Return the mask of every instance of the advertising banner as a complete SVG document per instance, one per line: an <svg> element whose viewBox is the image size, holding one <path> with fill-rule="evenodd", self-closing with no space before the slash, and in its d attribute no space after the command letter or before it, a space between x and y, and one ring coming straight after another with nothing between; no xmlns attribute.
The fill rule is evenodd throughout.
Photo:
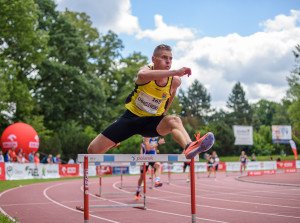
<svg viewBox="0 0 300 223"><path fill-rule="evenodd" d="M226 171L240 171L240 169L241 163L239 162L226 162Z"/></svg>
<svg viewBox="0 0 300 223"><path fill-rule="evenodd" d="M300 169L300 161L298 159L296 162L296 168L299 169Z"/></svg>
<svg viewBox="0 0 300 223"><path fill-rule="evenodd" d="M5 164L6 163L2 162L0 164L0 180L5 180Z"/></svg>
<svg viewBox="0 0 300 223"><path fill-rule="evenodd" d="M226 163L224 162L220 162L218 166L218 171L226 171Z"/></svg>
<svg viewBox="0 0 300 223"><path fill-rule="evenodd" d="M277 169L283 169L292 168L296 168L296 162L294 161L277 161Z"/></svg>
<svg viewBox="0 0 300 223"><path fill-rule="evenodd" d="M121 174L121 170L122 172L122 174L129 174L129 167L127 166L125 167L113 167L113 174Z"/></svg>
<svg viewBox="0 0 300 223"><path fill-rule="evenodd" d="M242 126L234 125L233 128L233 130L235 138L235 145L253 145L253 130L252 126Z"/></svg>
<svg viewBox="0 0 300 223"><path fill-rule="evenodd" d="M6 179L9 180L30 179L40 179L55 178L59 178L59 165L54 164L50 165L46 164L37 164L31 163L27 164L19 163L6 163L5 167L6 169Z"/></svg>
<svg viewBox="0 0 300 223"><path fill-rule="evenodd" d="M272 142L275 143L289 144L291 139L292 139L292 133L291 126L279 125L272 125Z"/></svg>
<svg viewBox="0 0 300 223"><path fill-rule="evenodd" d="M194 164L195 168L195 172L207 172L207 163L205 162L198 162Z"/></svg>
<svg viewBox="0 0 300 223"><path fill-rule="evenodd" d="M60 177L74 177L79 176L79 165L77 164L59 164L59 173Z"/></svg>

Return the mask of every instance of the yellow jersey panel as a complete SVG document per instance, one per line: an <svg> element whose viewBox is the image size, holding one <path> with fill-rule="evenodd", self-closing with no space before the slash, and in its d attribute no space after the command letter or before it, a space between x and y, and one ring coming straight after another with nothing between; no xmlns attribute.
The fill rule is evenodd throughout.
<svg viewBox="0 0 300 223"><path fill-rule="evenodd" d="M130 111L136 115L141 117L146 116L159 116L163 114L168 104L168 100L170 97L170 91L173 78L172 76L168 77L168 81L165 86L158 86L156 82L157 81L153 80L145 84L141 85L136 84L134 90L128 97L126 101L125 107Z"/></svg>

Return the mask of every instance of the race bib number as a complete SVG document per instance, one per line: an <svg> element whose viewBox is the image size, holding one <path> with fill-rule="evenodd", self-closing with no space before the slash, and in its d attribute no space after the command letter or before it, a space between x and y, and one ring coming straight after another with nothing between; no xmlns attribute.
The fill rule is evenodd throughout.
<svg viewBox="0 0 300 223"><path fill-rule="evenodd" d="M162 100L155 98L149 95L142 91L141 91L136 100L135 101L136 106L143 111L144 111L151 114L156 114L158 109L162 102Z"/></svg>

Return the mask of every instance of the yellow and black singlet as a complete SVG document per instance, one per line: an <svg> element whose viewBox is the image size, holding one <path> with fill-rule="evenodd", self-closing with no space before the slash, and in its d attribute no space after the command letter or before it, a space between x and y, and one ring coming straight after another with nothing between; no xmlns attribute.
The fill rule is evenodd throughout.
<svg viewBox="0 0 300 223"><path fill-rule="evenodd" d="M125 107L130 111L136 115L140 117L149 116L160 116L164 113L169 101L171 88L173 78L174 77L170 76L165 86L158 86L155 80L149 82L141 85L135 84L135 88L132 92L127 98ZM152 66L148 66L152 69Z"/></svg>

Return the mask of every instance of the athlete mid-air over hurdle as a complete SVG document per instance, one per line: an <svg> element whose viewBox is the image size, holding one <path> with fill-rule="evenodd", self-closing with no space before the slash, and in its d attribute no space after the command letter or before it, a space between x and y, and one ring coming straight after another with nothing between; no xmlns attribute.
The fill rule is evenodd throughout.
<svg viewBox="0 0 300 223"><path fill-rule="evenodd" d="M155 48L152 58L153 66L146 66L139 69L135 83L135 88L127 98L125 106L127 109L122 116L96 137L90 144L88 148L88 153L93 154L104 154L110 149L115 147L119 143L136 134L140 134L144 137L153 137L164 136L171 133L172 137L183 149L187 159L191 159L201 152L209 150L214 145L214 137L213 133L209 132L202 137L197 138L196 141L192 141L184 127L179 117L173 115L167 116L166 114L172 102L177 90L181 83L181 77L192 75L191 68L185 67L175 70L171 70L172 60L172 54L170 46L162 44Z"/></svg>

